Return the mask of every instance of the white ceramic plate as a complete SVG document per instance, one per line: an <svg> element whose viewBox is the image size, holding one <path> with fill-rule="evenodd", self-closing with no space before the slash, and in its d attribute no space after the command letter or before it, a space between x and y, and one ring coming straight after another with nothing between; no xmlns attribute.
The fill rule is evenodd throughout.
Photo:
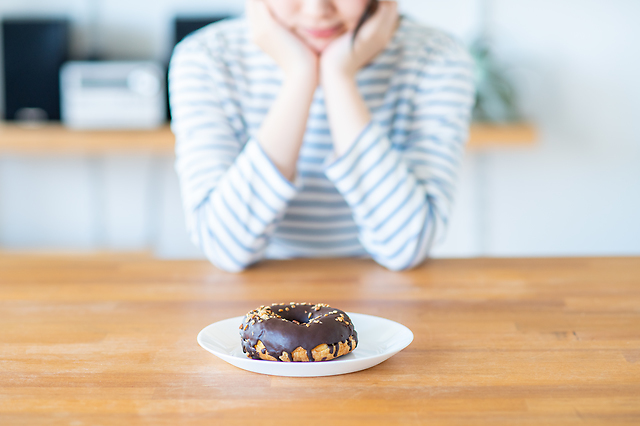
<svg viewBox="0 0 640 426"><path fill-rule="evenodd" d="M307 377L326 376L344 374L362 370L372 367L386 360L409 345L413 339L413 333L406 327L394 321L374 316L352 313L348 313L358 333L358 346L350 353L332 361L316 362L281 362L249 359L242 350L239 329L243 316L228 319L214 323L206 327L198 334L197 341L201 347L227 362L239 368L258 373L271 375L297 377Z"/></svg>

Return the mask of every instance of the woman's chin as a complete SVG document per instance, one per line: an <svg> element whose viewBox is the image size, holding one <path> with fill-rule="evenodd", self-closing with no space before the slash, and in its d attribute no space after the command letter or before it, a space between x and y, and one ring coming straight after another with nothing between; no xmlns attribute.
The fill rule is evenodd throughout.
<svg viewBox="0 0 640 426"><path fill-rule="evenodd" d="M332 40L323 39L317 40L311 39L307 39L306 42L307 45L318 54L320 54L330 45Z"/></svg>

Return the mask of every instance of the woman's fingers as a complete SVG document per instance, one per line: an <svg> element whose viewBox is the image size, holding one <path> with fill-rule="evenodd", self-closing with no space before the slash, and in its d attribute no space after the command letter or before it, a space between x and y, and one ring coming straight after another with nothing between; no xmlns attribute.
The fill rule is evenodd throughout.
<svg viewBox="0 0 640 426"><path fill-rule="evenodd" d="M317 74L317 56L292 32L278 21L264 0L247 0L246 7L247 16L251 30L252 41L274 60L284 70L285 74L299 74L302 69L306 74L312 73Z"/></svg>
<svg viewBox="0 0 640 426"><path fill-rule="evenodd" d="M397 3L393 1L381 1L376 11L363 25L357 34L352 46L351 37L346 35L333 42L323 55L323 68L328 72L332 68L342 70L353 75L382 51L389 43L397 27L398 19Z"/></svg>
<svg viewBox="0 0 640 426"><path fill-rule="evenodd" d="M254 41L258 40L262 37L266 35L265 32L268 31L275 22L266 4L261 0L247 0L246 7L246 11L249 22L253 32Z"/></svg>
<svg viewBox="0 0 640 426"><path fill-rule="evenodd" d="M386 43L391 37L396 29L398 18L398 6L396 1L380 1L376 12L365 22L357 36L357 39L361 38L366 39L375 38L379 38Z"/></svg>

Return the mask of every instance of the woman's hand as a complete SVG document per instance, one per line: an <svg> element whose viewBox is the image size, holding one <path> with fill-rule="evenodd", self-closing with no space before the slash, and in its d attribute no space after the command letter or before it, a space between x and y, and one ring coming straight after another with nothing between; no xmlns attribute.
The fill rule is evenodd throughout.
<svg viewBox="0 0 640 426"><path fill-rule="evenodd" d="M246 11L252 33L252 41L273 59L283 71L288 78L307 77L315 81L313 88L317 87L319 59L317 54L292 32L275 19L265 2L261 0L246 0Z"/></svg>
<svg viewBox="0 0 640 426"><path fill-rule="evenodd" d="M310 108L319 79L319 56L291 31L275 19L263 0L247 0L246 9L252 36L252 41L271 57L284 72L285 78L276 98L272 104L257 133L257 140L266 154L287 180L294 180L300 148L302 143Z"/></svg>
<svg viewBox="0 0 640 426"><path fill-rule="evenodd" d="M398 21L397 3L393 1L381 1L377 10L372 17L367 20L358 33L352 46L352 33L345 34L330 44L321 55L320 62L321 83L324 90L328 119L333 139L334 149L337 155L341 156L350 149L357 137L371 120L371 115L368 107L360 93L355 78L358 71L382 51L389 43L397 27Z"/></svg>
<svg viewBox="0 0 640 426"><path fill-rule="evenodd" d="M377 56L388 45L394 34L398 23L397 1L380 1L376 11L364 24L356 36L355 41L352 42L353 32L348 32L331 43L322 53L320 59L320 66L323 79L325 74L339 74L343 77L354 78L357 72Z"/></svg>

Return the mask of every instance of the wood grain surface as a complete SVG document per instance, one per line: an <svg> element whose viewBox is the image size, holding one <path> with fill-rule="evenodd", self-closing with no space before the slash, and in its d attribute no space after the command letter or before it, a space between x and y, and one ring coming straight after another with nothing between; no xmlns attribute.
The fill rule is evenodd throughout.
<svg viewBox="0 0 640 426"><path fill-rule="evenodd" d="M3 254L0 258L0 425L250 425L365 425L393 424L410 425L522 425L556 424L640 425L640 258L514 259L432 260L412 272L390 272L366 259L269 261L241 274L227 274L202 261L161 261L137 256L35 256ZM386 362L365 371L340 376L316 378L274 377L247 372L225 363L197 346L196 334L209 323L242 314L262 304L282 301L326 302L344 310L386 317L410 327L416 337L411 345Z"/></svg>

